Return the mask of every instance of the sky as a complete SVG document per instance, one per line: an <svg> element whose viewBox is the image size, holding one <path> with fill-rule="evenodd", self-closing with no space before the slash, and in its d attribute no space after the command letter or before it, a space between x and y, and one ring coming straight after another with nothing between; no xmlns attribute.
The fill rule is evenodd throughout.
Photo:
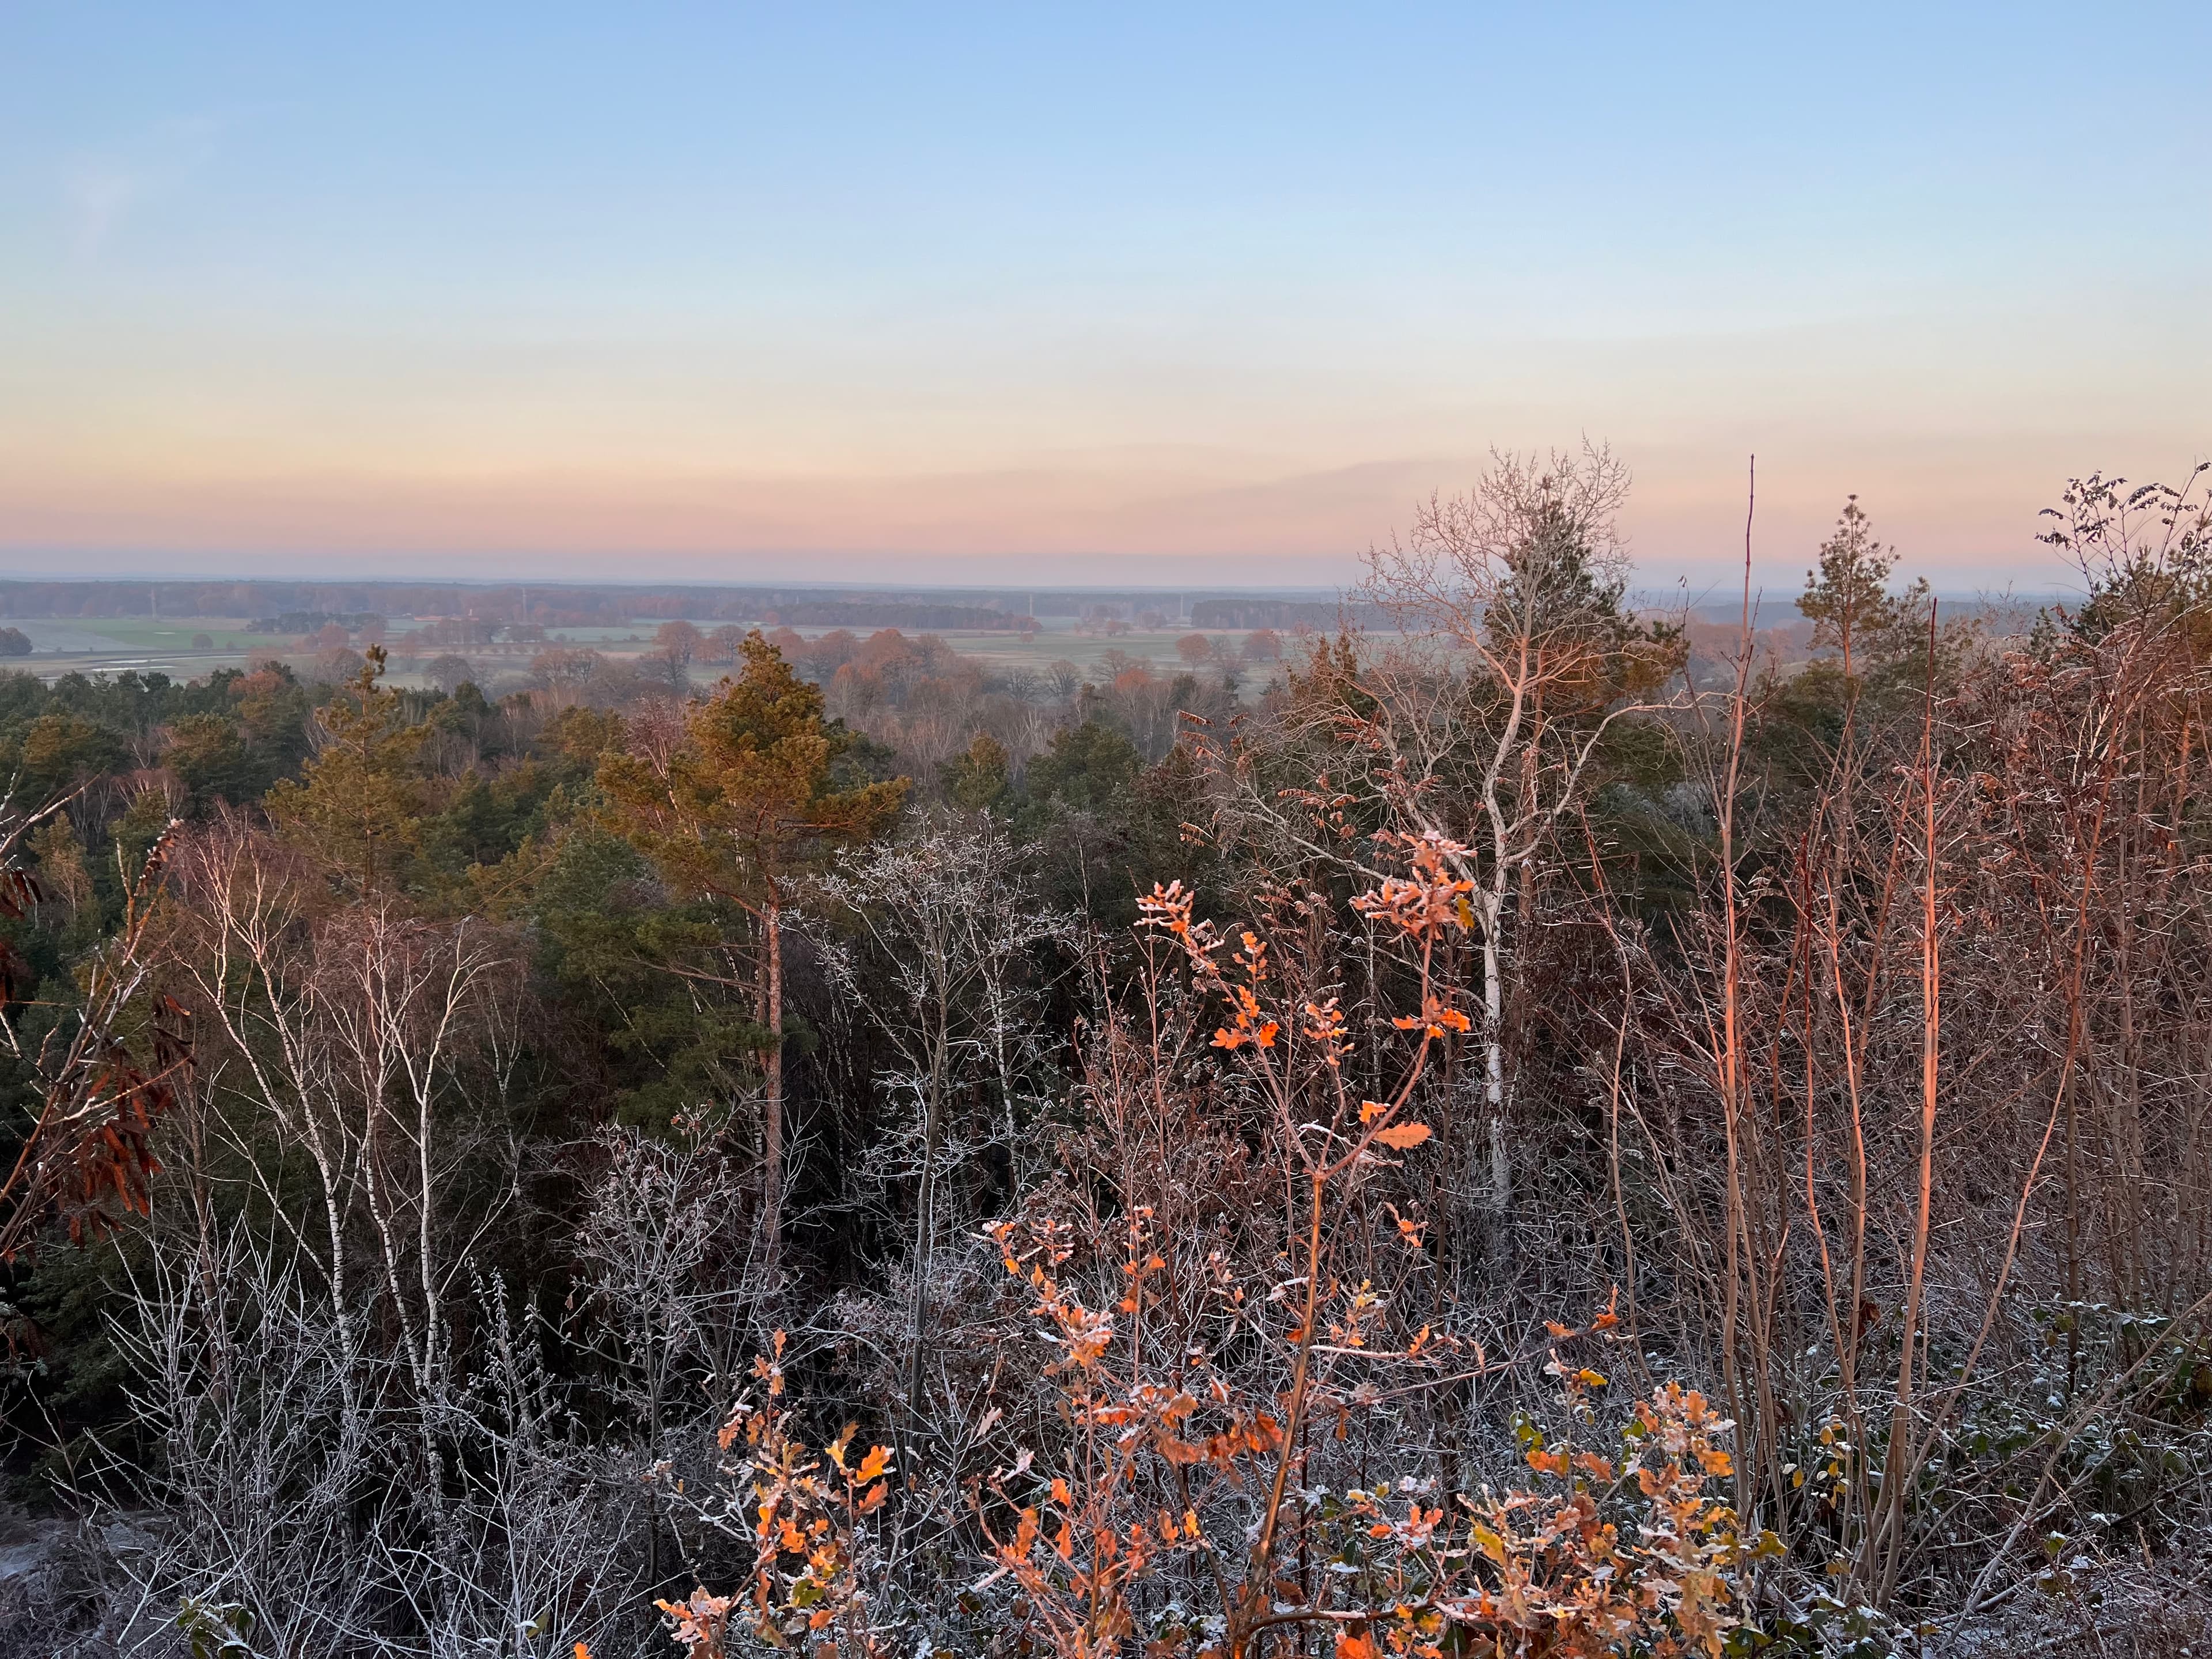
<svg viewBox="0 0 2212 1659"><path fill-rule="evenodd" d="M2034 516L2078 472L2175 477L2212 448L2212 6L1966 5L865 5L39 3L0 0L0 574L306 574L731 580L1334 584L1430 495L1467 489L1492 450L1610 443L1637 476L1626 528L1646 583L1726 581L1741 568L1747 460L1757 455L1760 580L1796 580L1848 492L1915 569L1951 590L2055 585Z"/></svg>

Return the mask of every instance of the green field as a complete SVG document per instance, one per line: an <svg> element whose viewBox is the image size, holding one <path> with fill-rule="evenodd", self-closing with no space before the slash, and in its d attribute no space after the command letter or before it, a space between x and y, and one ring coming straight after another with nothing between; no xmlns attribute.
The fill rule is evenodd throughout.
<svg viewBox="0 0 2212 1659"><path fill-rule="evenodd" d="M33 641L32 655L0 659L0 667L35 673L50 679L69 672L162 672L174 678L197 678L226 664L242 664L248 655L289 642L246 633L245 618L157 618L148 617L82 618L0 618L0 624L16 628ZM208 647L196 648L192 641L204 634L213 642Z"/></svg>

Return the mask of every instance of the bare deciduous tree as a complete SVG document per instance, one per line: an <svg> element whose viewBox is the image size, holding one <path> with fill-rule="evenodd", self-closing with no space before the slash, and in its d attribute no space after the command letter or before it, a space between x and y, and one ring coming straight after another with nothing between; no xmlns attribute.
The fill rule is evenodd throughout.
<svg viewBox="0 0 2212 1659"><path fill-rule="evenodd" d="M971 1161L985 1139L1012 1146L1032 1064L1039 975L1079 944L1075 921L1042 907L1032 890L1021 858L1001 828L985 818L977 823L936 820L913 839L854 854L818 884L822 896L867 939L872 963L839 951L829 956L834 976L886 1040L899 1063L879 1076L894 1097L908 1106L915 1181L905 1405L915 1424L925 1419L935 1249L942 1229L939 1188L947 1164ZM968 1137L948 1146L956 1097L969 1099Z"/></svg>

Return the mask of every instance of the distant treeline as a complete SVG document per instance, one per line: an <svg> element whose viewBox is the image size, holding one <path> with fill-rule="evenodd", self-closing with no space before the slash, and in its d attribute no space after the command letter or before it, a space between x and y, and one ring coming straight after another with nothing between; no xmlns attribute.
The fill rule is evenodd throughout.
<svg viewBox="0 0 2212 1659"><path fill-rule="evenodd" d="M385 620L380 613L363 612L339 615L319 611L289 611L278 616L259 617L247 623L246 632L302 635L315 633L333 623L351 632Z"/></svg>
<svg viewBox="0 0 2212 1659"><path fill-rule="evenodd" d="M1203 599L1194 602L1190 611L1191 625L1196 629L1294 629L1303 625L1319 631L1333 630L1347 620L1367 626L1376 623L1375 606L1336 601L1311 602L1255 596L1240 596Z"/></svg>
<svg viewBox="0 0 2212 1659"><path fill-rule="evenodd" d="M991 608L888 598L864 599L808 600L750 610L743 618L786 625L915 629L936 631L969 631L1015 630L1036 624L1030 615Z"/></svg>

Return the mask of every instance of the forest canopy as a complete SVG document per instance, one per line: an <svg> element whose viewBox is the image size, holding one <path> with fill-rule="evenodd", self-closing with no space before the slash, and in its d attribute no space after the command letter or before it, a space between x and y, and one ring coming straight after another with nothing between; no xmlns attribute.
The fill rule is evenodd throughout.
<svg viewBox="0 0 2212 1659"><path fill-rule="evenodd" d="M1631 481L1609 452L1501 457L1466 495L1423 507L1322 629L1295 602L1216 599L1169 668L1109 649L1093 668L997 666L848 608L664 625L648 672L546 643L521 687L487 696L464 655L400 688L380 643L344 629L317 672L273 657L196 679L0 672L0 1331L10 1504L41 1565L0 1579L0 1653L902 1655L1890 1654L2112 1627L2201 1632L2212 1614L2212 846L2200 837L2212 659L2212 528L2203 487L2078 479L2043 522L2085 597L2010 624L1939 604L1856 497L1806 559L1806 661L1762 633L1637 606L1617 524ZM331 625L305 586L270 616Z"/></svg>

